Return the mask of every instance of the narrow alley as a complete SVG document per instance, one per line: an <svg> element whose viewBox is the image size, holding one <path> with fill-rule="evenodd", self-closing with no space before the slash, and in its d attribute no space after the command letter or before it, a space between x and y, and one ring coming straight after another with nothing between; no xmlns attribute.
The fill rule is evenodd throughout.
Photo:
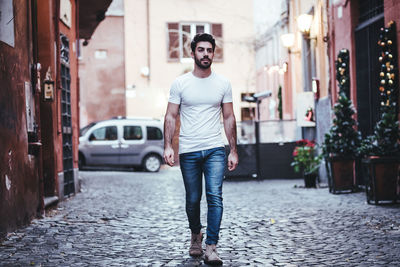
<svg viewBox="0 0 400 267"><path fill-rule="evenodd" d="M82 192L59 204L58 208L48 211L44 219L37 219L29 226L9 234L0 244L0 266L204 266L202 258L193 258L188 255L190 236L185 213L184 190L180 169L173 168L154 173L114 171L81 171ZM308 189L303 188L304 180L237 180L229 179L224 182L224 214L219 245L219 252L226 266L398 266L400 262L400 222L399 205L383 206L366 205L365 192L350 194L328 194L328 188ZM202 206L202 224L206 225L206 203L203 195Z"/></svg>

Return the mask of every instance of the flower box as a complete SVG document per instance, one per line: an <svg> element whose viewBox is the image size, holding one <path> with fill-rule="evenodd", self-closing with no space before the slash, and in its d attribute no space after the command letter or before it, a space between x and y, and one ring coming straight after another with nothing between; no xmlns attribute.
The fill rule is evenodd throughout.
<svg viewBox="0 0 400 267"><path fill-rule="evenodd" d="M357 188L356 184L355 173L355 162L354 158L350 158L334 156L326 158L326 167L328 171L328 176L329 192L336 194L336 193L349 192L355 192Z"/></svg>
<svg viewBox="0 0 400 267"><path fill-rule="evenodd" d="M372 156L362 160L364 174L367 180L366 183L366 192L367 200L368 204L374 203L375 204L380 204L381 201L390 202L396 203L399 199L400 193L399 186L400 180L399 176L400 158L396 157L382 157Z"/></svg>

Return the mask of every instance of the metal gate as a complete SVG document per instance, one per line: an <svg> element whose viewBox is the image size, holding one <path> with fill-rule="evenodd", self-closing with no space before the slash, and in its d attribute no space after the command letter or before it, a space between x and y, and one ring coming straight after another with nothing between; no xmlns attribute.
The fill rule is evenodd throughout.
<svg viewBox="0 0 400 267"><path fill-rule="evenodd" d="M379 37L379 29L384 26L383 0L364 0L360 2L360 9L359 24L355 30L356 75L357 91L357 109L359 126L358 127L363 137L372 134L379 115L379 90L376 89L379 87L379 76L380 64L378 60L379 54L379 48L377 44Z"/></svg>
<svg viewBox="0 0 400 267"><path fill-rule="evenodd" d="M69 40L65 35L61 34L61 40L60 44L61 48L60 54L61 60L61 109L62 134L63 148L63 158L64 180L64 195L68 196L71 194L75 193L73 163L72 131L71 116L71 103L70 82L69 51Z"/></svg>

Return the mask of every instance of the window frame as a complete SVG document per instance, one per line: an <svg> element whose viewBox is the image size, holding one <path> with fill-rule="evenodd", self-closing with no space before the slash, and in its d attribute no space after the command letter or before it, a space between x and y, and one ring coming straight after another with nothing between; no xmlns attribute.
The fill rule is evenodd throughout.
<svg viewBox="0 0 400 267"><path fill-rule="evenodd" d="M93 142L93 141L100 142L114 141L118 140L118 127L115 125L109 125L107 126L102 126L95 129L92 130L94 131L91 131L88 137L88 141ZM116 138L114 139L107 139L107 128L115 128L116 132ZM97 131L101 130L104 129L105 129L105 134L104 138L106 139L97 139L97 137L93 134ZM92 136L96 137L96 139L91 139L91 135Z"/></svg>
<svg viewBox="0 0 400 267"><path fill-rule="evenodd" d="M144 140L144 134L143 127L139 125L132 125L128 124L130 125L123 125L122 128L122 139L125 141L140 141ZM125 136L125 128L127 128L128 127L136 127L140 129L141 133L141 138L139 139L126 139Z"/></svg>
<svg viewBox="0 0 400 267"><path fill-rule="evenodd" d="M183 49L183 26L190 26L190 40L195 36L196 28L198 26L204 26L204 32L213 35L216 41L216 44L213 62L220 63L224 62L224 30L223 23L215 23L203 21L199 22L191 21L182 21L174 22L168 21L170 22L166 22L166 58L168 63L192 63L192 57L183 57L184 54ZM189 51L191 54L191 49L189 45Z"/></svg>
<svg viewBox="0 0 400 267"><path fill-rule="evenodd" d="M184 57L183 48L183 34L182 27L185 26L190 26L190 40L192 40L196 34L196 27L199 26L204 26L204 33L206 33L210 34L211 32L211 23L203 22L180 22L179 25L179 61L182 63L191 63L193 58L189 57Z"/></svg>
<svg viewBox="0 0 400 267"><path fill-rule="evenodd" d="M147 140L150 141L162 141L163 139L163 133L161 129L159 127L155 126L146 126L146 130ZM160 137L162 138L158 139L151 139L149 133L149 129L152 128L153 128L157 130L157 132L161 133L160 134Z"/></svg>

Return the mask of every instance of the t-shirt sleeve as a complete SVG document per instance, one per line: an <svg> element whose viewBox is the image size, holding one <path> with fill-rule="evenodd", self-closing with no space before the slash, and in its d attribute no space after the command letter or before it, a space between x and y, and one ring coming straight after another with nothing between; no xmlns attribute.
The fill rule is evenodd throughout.
<svg viewBox="0 0 400 267"><path fill-rule="evenodd" d="M170 94L168 102L176 104L180 104L181 103L181 99L180 88L177 80L175 80L171 86L170 90Z"/></svg>
<svg viewBox="0 0 400 267"><path fill-rule="evenodd" d="M223 98L222 103L228 103L233 102L232 97L232 90L230 82L227 82L227 84Z"/></svg>

